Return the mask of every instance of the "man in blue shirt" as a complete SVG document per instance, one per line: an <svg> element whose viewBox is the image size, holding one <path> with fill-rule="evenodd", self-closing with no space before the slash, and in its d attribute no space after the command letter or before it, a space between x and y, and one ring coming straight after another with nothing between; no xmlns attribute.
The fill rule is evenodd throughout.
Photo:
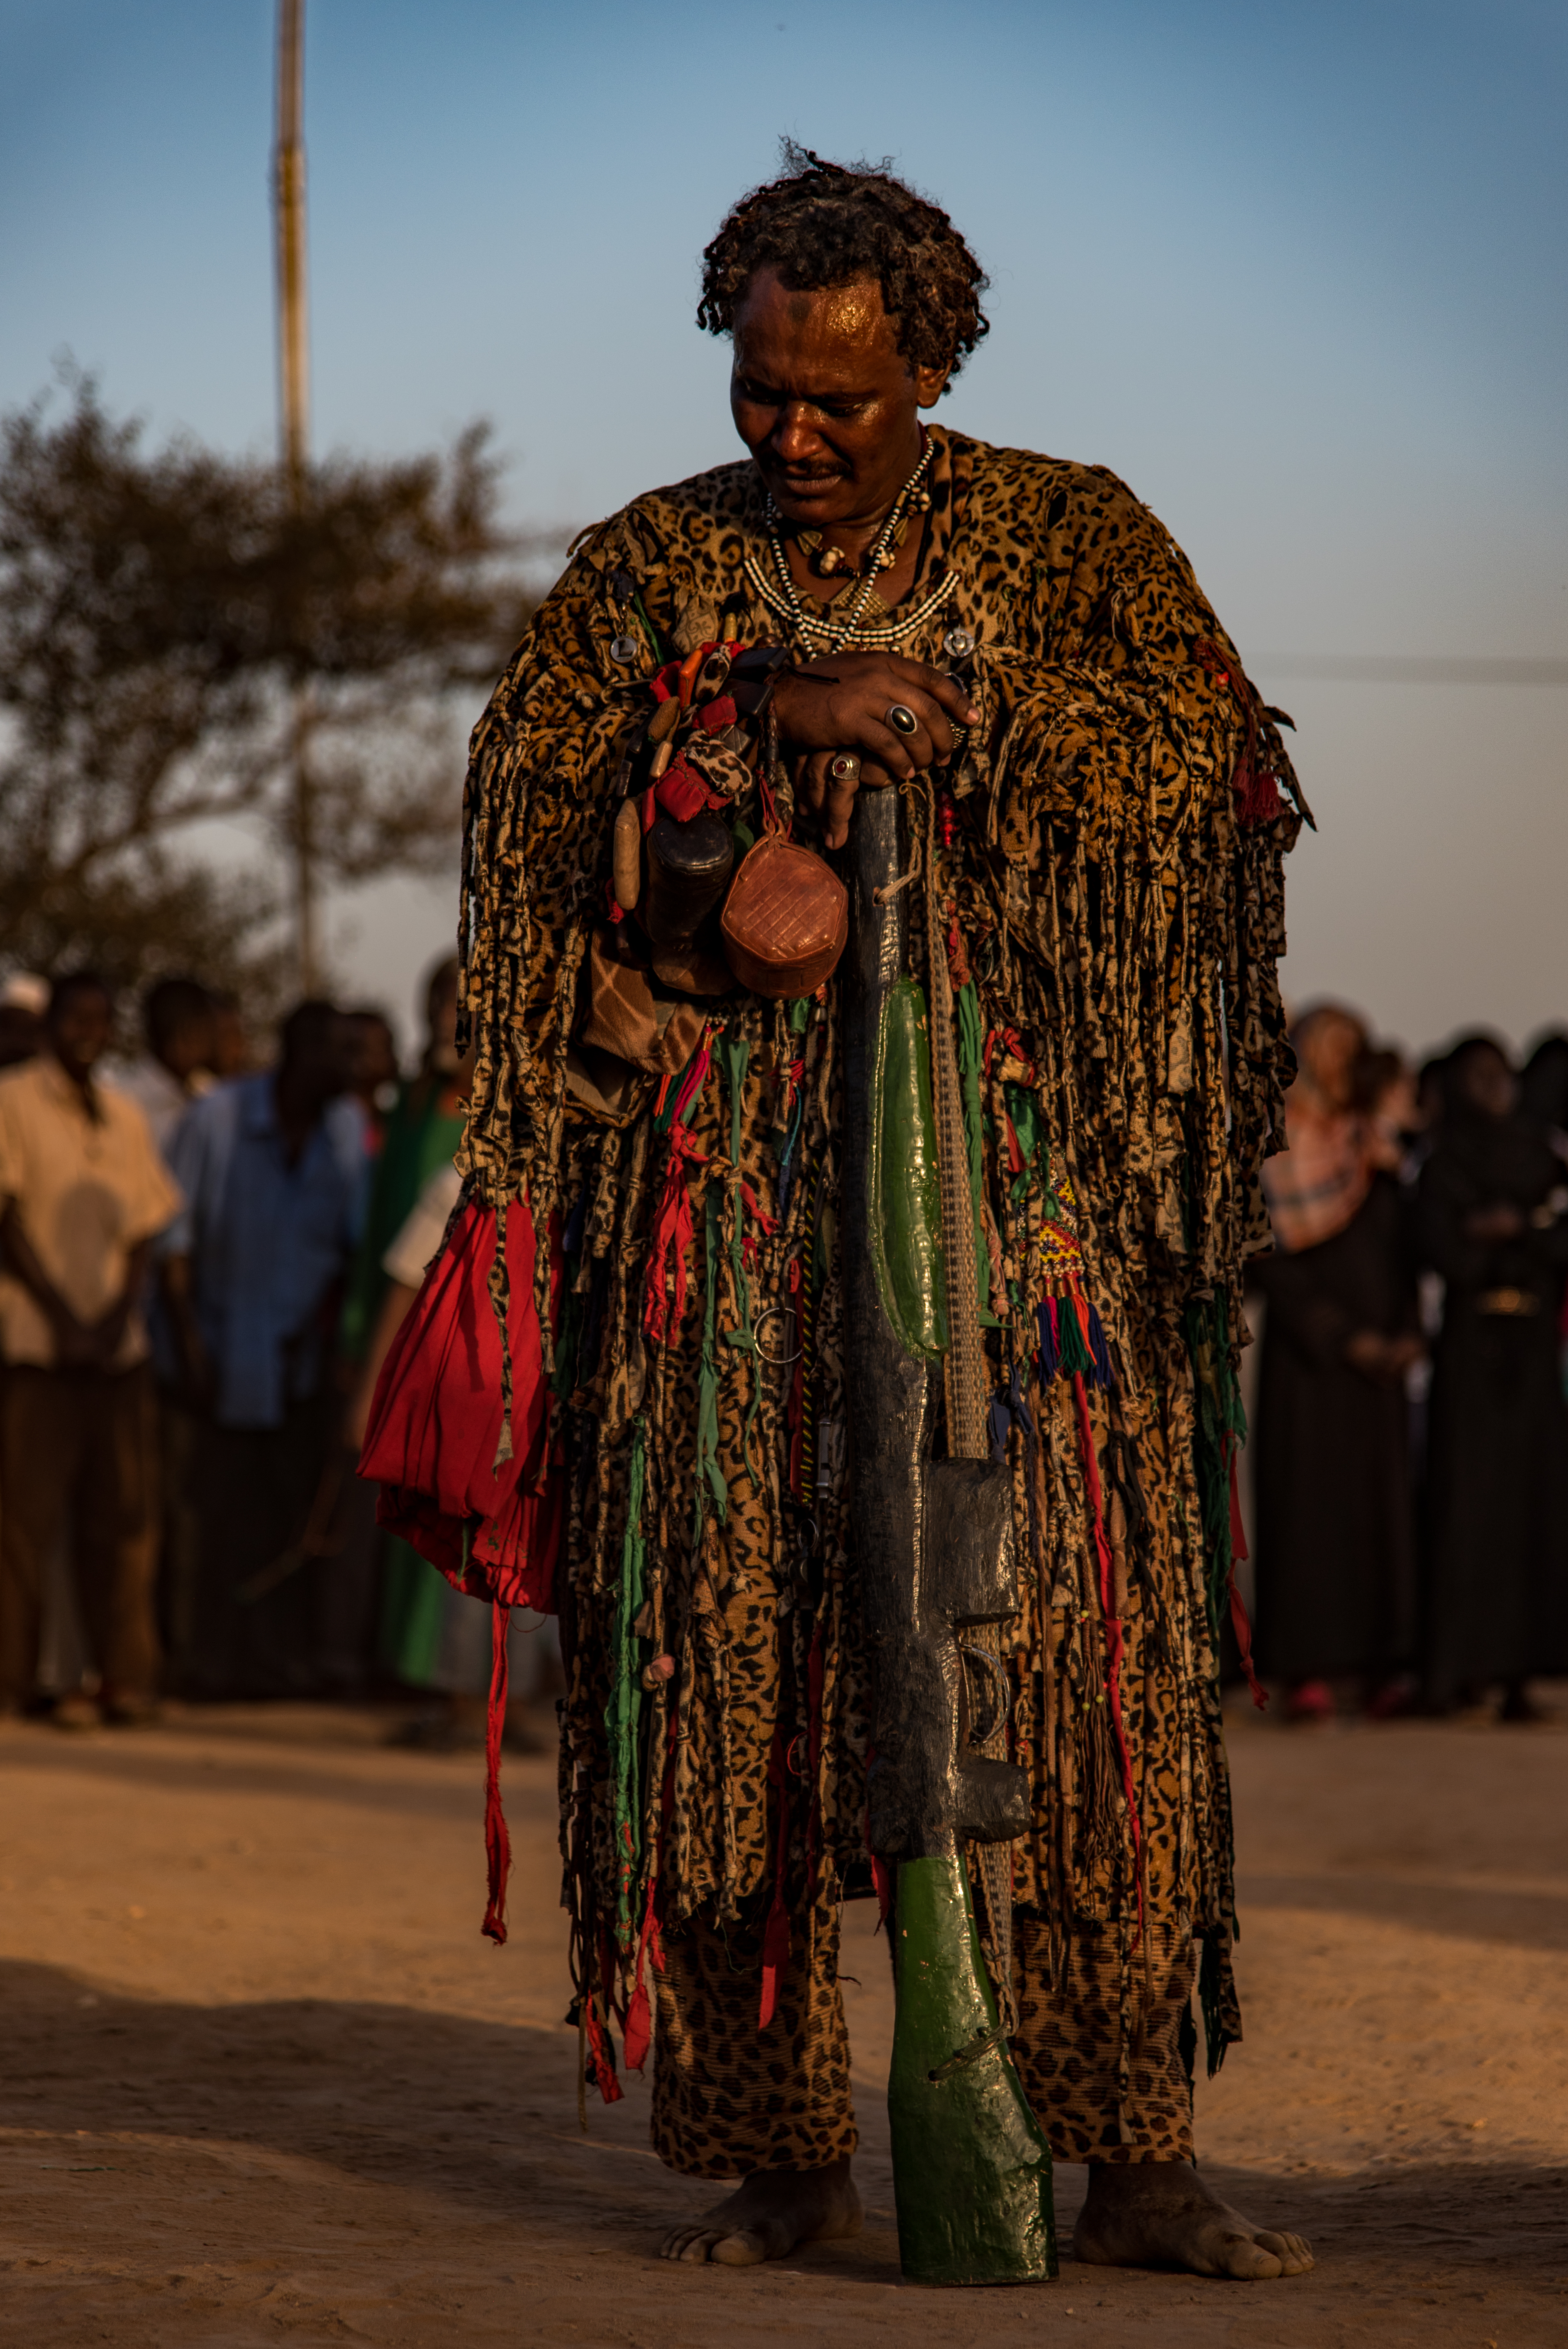
<svg viewBox="0 0 1568 2349"><path fill-rule="evenodd" d="M219 1088L187 1112L170 1146L170 1163L189 1205L163 1241L165 1290L186 1388L209 1417L195 1487L202 1559L191 1692L204 1695L304 1693L313 1685L313 1576L299 1569L313 1552L311 1522L337 1414L332 1344L344 1278L363 1220L368 1162L363 1110L347 1093L352 1040L345 1018L328 1002L305 1001L283 1024L278 1068Z"/></svg>

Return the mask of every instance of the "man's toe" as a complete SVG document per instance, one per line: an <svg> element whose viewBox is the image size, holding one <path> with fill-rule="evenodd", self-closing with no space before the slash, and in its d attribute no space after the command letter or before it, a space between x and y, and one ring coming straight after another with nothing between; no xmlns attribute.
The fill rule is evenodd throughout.
<svg viewBox="0 0 1568 2349"><path fill-rule="evenodd" d="M748 2230L743 2230L727 2234L712 2242L707 2255L714 2262L738 2267L759 2263L769 2255L761 2237Z"/></svg>
<svg viewBox="0 0 1568 2349"><path fill-rule="evenodd" d="M1284 2271L1283 2260L1274 2252L1264 2248L1263 2242L1249 2236L1229 2235L1224 2240L1222 2254L1222 2272L1235 2280L1252 2281L1276 2278Z"/></svg>
<svg viewBox="0 0 1568 2349"><path fill-rule="evenodd" d="M1295 2233L1259 2230L1255 2240L1280 2260L1284 2274L1295 2274L1308 2271L1315 2264L1306 2240Z"/></svg>
<svg viewBox="0 0 1568 2349"><path fill-rule="evenodd" d="M661 2247L661 2257L671 2260L681 2260L690 2256L692 2244L703 2241L703 2229L688 2223L671 2230Z"/></svg>

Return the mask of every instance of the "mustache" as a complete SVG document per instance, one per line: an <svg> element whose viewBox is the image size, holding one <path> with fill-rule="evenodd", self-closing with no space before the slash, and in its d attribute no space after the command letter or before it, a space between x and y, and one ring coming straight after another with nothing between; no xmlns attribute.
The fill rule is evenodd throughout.
<svg viewBox="0 0 1568 2349"><path fill-rule="evenodd" d="M848 469L841 466L818 467L806 467L790 464L776 457L769 460L769 470L781 476L799 482L827 482L848 478Z"/></svg>

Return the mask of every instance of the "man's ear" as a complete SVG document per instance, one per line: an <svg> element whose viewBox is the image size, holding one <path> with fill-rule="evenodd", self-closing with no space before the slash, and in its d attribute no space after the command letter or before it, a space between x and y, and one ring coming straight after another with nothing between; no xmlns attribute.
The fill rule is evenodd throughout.
<svg viewBox="0 0 1568 2349"><path fill-rule="evenodd" d="M951 371L951 360L939 367L919 367L913 370L919 409L925 409L934 406L945 388Z"/></svg>

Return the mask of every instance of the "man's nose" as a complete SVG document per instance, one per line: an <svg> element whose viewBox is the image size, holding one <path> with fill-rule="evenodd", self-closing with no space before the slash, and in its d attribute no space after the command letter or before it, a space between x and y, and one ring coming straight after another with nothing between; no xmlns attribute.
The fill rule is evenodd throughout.
<svg viewBox="0 0 1568 2349"><path fill-rule="evenodd" d="M820 451L820 435L810 419L810 410L804 404L792 402L782 409L771 437L774 448L780 458L789 462L801 462Z"/></svg>

